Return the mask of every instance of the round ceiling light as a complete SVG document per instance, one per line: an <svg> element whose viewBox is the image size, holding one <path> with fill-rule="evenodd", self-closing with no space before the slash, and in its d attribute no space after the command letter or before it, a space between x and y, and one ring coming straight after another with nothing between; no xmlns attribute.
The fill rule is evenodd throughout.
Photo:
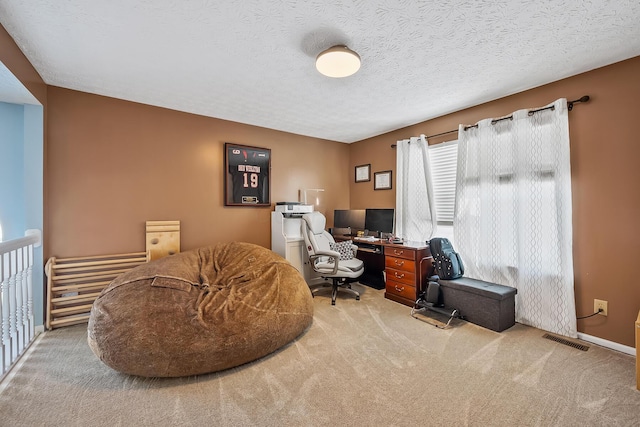
<svg viewBox="0 0 640 427"><path fill-rule="evenodd" d="M339 46L334 46L320 53L316 60L316 67L319 72L325 76L338 78L352 75L358 71L361 65L360 56L355 52L345 46L341 45Z"/></svg>

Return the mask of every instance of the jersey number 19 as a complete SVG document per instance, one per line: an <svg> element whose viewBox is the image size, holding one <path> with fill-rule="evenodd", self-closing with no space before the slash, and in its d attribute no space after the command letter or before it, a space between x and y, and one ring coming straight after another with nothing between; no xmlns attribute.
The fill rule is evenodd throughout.
<svg viewBox="0 0 640 427"><path fill-rule="evenodd" d="M243 187L246 188L257 188L258 186L258 182L259 178L258 174L254 173L246 173L246 171L243 175Z"/></svg>

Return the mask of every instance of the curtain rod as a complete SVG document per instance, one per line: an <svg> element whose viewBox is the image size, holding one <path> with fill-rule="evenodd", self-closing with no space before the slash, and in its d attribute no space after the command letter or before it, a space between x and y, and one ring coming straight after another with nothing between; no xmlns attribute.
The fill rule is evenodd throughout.
<svg viewBox="0 0 640 427"><path fill-rule="evenodd" d="M578 99L572 101L568 101L568 110L572 111L574 104L578 103L587 102L590 100L590 96L586 95ZM432 135L426 136L424 137L427 139L445 135L458 132L460 130L458 129L451 130ZM554 110L556 106L552 106L531 110L527 113L530 117L537 112L543 111L549 109ZM512 120L514 116L510 115L502 118L492 120L492 124L496 123L503 120ZM479 125L475 124L475 125L464 126L464 130L471 128L477 127ZM391 144L391 148L396 148L397 144Z"/></svg>

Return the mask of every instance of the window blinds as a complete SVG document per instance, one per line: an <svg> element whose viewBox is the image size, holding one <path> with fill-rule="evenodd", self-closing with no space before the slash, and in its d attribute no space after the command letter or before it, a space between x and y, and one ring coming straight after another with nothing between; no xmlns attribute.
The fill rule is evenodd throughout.
<svg viewBox="0 0 640 427"><path fill-rule="evenodd" d="M435 204L437 213L438 224L449 225L453 224L455 204L458 141L454 140L443 143L434 145L429 147L430 165Z"/></svg>

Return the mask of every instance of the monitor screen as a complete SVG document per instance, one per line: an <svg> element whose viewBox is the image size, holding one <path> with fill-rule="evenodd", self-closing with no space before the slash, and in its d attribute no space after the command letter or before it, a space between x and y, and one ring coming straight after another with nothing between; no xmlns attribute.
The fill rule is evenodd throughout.
<svg viewBox="0 0 640 427"><path fill-rule="evenodd" d="M350 228L352 234L355 234L357 230L365 230L365 210L334 210L334 228Z"/></svg>
<svg viewBox="0 0 640 427"><path fill-rule="evenodd" d="M365 227L370 233L371 231L386 233L392 233L394 224L394 209L366 209L365 218Z"/></svg>

